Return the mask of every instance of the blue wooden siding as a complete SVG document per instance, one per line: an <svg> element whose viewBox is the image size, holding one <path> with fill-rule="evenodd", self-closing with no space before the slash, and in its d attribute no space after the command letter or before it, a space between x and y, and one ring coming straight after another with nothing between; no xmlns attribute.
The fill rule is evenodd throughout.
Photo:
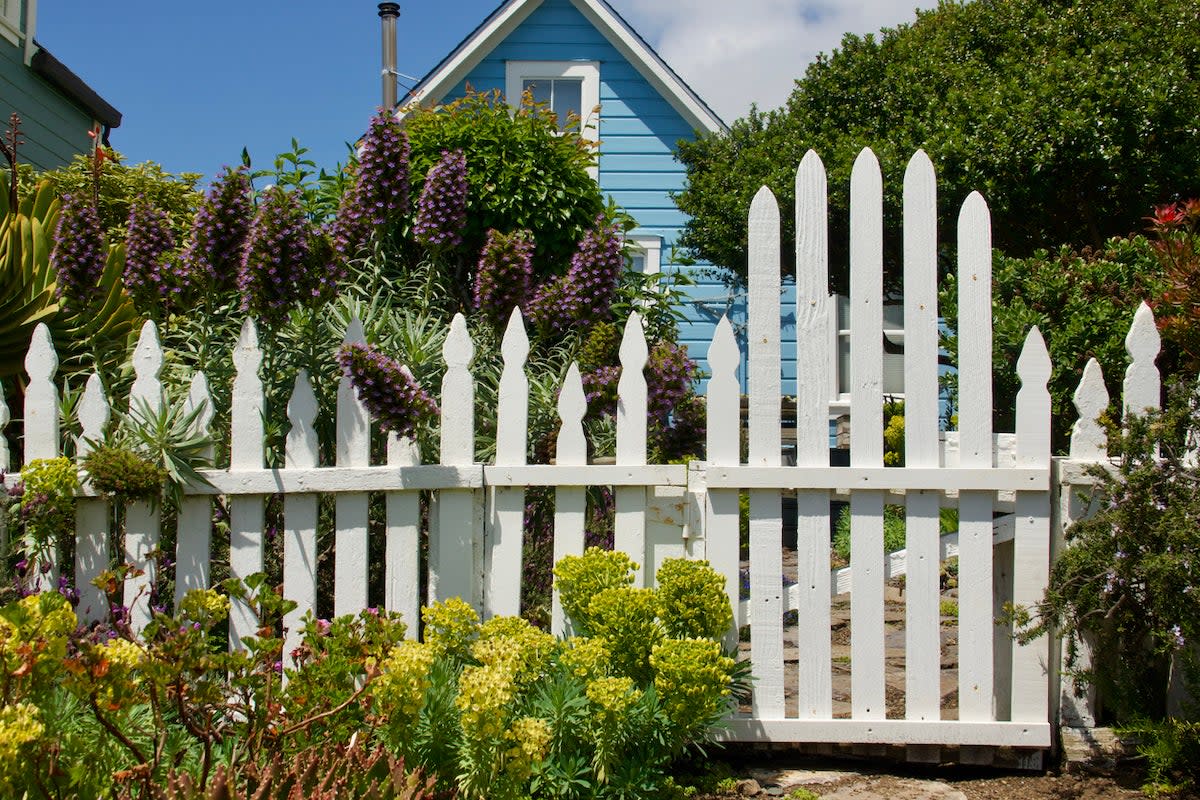
<svg viewBox="0 0 1200 800"><path fill-rule="evenodd" d="M13 45L6 39L0 38L0 126L7 126L11 113L20 114L23 144L18 151L18 158L23 163L32 164L37 170L49 170L65 165L77 154L87 151L91 140L87 135L92 123L90 116L79 108L56 88L45 81L24 64L22 47Z"/></svg>
<svg viewBox="0 0 1200 800"><path fill-rule="evenodd" d="M601 104L599 186L640 223L634 234L661 236L663 273L686 268L697 285L688 288L689 298L683 309L686 319L679 332L692 357L703 363L716 325L723 313L729 313L739 333L744 330L746 298L707 272L706 265L682 267L672 261L672 250L687 219L670 197L685 187L685 169L674 157L676 141L695 135L690 125L568 0L547 0L477 65L445 99L463 96L468 84L477 91L504 90L506 61L594 61L600 63L600 100ZM784 393L795 392L794 345L789 352L785 346ZM784 335L788 335L788 320L795 321L784 306Z"/></svg>

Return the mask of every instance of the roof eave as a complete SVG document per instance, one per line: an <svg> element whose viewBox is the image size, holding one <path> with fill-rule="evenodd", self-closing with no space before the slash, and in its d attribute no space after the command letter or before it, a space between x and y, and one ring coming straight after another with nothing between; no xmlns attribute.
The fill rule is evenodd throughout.
<svg viewBox="0 0 1200 800"><path fill-rule="evenodd" d="M108 128L116 128L121 124L122 116L118 110L102 98L99 94L41 45L35 43L37 50L33 55L30 64L33 71L53 85L88 112L90 116Z"/></svg>

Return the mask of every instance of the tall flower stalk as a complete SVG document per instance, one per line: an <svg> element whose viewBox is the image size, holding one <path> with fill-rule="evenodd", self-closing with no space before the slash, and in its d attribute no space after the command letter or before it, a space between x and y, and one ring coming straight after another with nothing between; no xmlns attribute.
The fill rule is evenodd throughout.
<svg viewBox="0 0 1200 800"><path fill-rule="evenodd" d="M281 320L295 302L320 295L325 277L308 268L310 228L303 210L293 194L273 186L262 194L259 208L249 231L238 277L238 287L242 294L242 310L254 314L270 324Z"/></svg>
<svg viewBox="0 0 1200 800"><path fill-rule="evenodd" d="M99 282L105 269L106 251L103 231L95 205L87 198L78 194L67 194L63 198L51 256L51 265L57 276L56 296L69 308L82 313L99 294Z"/></svg>
<svg viewBox="0 0 1200 800"><path fill-rule="evenodd" d="M523 305L531 292L534 243L531 232L522 230L507 235L493 229L488 231L487 239L478 264L474 288L474 306L494 322L503 321L511 312L513 307Z"/></svg>
<svg viewBox="0 0 1200 800"><path fill-rule="evenodd" d="M333 246L339 256L346 258L353 257L369 239L373 231L396 221L409 211L409 166L410 148L407 136L392 112L382 109L371 121L362 143L353 186L342 198L332 229Z"/></svg>
<svg viewBox="0 0 1200 800"><path fill-rule="evenodd" d="M417 382L408 369L376 348L366 344L352 343L341 346L338 355L338 361L345 375L350 378L360 399L383 430L393 432L401 436L412 436L422 421L439 413L436 402Z"/></svg>
<svg viewBox="0 0 1200 800"><path fill-rule="evenodd" d="M179 307L190 284L180 261L175 258L176 241L166 212L153 206L144 196L139 196L131 205L127 229L124 283L140 313L157 318L165 318L173 308Z"/></svg>
<svg viewBox="0 0 1200 800"><path fill-rule="evenodd" d="M196 213L189 242L183 256L184 269L195 279L205 276L213 290L219 293L236 288L246 240L252 219L251 198L251 184L243 168L232 169L225 167L211 187Z"/></svg>
<svg viewBox="0 0 1200 800"><path fill-rule="evenodd" d="M468 194L467 163L465 154L461 150L443 151L441 159L428 172L419 200L413 227L414 238L428 247L453 247L462 243L466 219L466 210Z"/></svg>
<svg viewBox="0 0 1200 800"><path fill-rule="evenodd" d="M594 227L584 236L572 258L568 274L546 282L530 302L530 315L539 328L556 333L561 333L576 327L590 328L597 323L608 319L625 263L620 227L599 216Z"/></svg>

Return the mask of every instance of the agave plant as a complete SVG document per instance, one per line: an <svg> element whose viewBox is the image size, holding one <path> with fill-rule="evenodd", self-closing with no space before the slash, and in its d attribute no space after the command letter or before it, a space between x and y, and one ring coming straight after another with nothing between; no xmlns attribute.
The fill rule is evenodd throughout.
<svg viewBox="0 0 1200 800"><path fill-rule="evenodd" d="M95 301L84 311L66 311L56 296L56 277L50 266L50 256L61 203L48 181L42 181L12 209L7 196L0 197L0 372L0 378L23 374L25 354L34 328L41 321L48 325L59 352L61 371L91 370L94 366L104 372L112 372L124 359L138 317L123 288L121 278L124 266L124 245L110 246Z"/></svg>

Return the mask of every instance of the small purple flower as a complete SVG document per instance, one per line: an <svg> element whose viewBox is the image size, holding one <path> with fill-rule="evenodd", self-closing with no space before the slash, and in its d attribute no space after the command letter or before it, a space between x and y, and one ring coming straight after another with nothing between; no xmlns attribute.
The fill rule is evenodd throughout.
<svg viewBox="0 0 1200 800"><path fill-rule="evenodd" d="M235 288L241 264L244 246L251 222L251 184L243 168L233 169L225 167L211 187L196 213L189 241L182 258L184 271L196 282L205 277L215 291L226 291Z"/></svg>
<svg viewBox="0 0 1200 800"><path fill-rule="evenodd" d="M407 213L409 202L409 168L410 146L406 135L393 112L381 109L372 120L362 142L353 185L342 198L331 232L334 249L343 258L353 257L368 239L373 230L392 222Z"/></svg>
<svg viewBox="0 0 1200 800"><path fill-rule="evenodd" d="M420 387L408 369L370 345L357 343L342 346L338 353L339 364L356 389L357 395L383 430L393 432L400 436L411 436L422 419L437 415L437 405L431 396Z"/></svg>
<svg viewBox="0 0 1200 800"><path fill-rule="evenodd" d="M619 227L613 223L607 223L602 215L597 218L595 227L589 231L580 242L566 274L544 284L529 303L529 316L539 328L558 333L580 326L588 328L610 316L612 304L625 263L622 240Z"/></svg>
<svg viewBox="0 0 1200 800"><path fill-rule="evenodd" d="M128 221L124 278L125 285L139 311L161 310L168 313L172 306L178 306L189 283L180 261L172 256L176 243L167 213L155 207L141 195L131 205Z"/></svg>
<svg viewBox="0 0 1200 800"><path fill-rule="evenodd" d="M487 238L478 263L474 291L475 306L494 322L500 322L508 316L514 307L522 304L530 294L533 270L532 265L534 242L530 232L523 229L507 235L493 229L488 231Z"/></svg>
<svg viewBox="0 0 1200 800"><path fill-rule="evenodd" d="M295 302L307 296L318 296L324 277L308 267L310 226L295 195L273 186L265 191L245 244L237 285L242 294L242 309L270 322L279 321Z"/></svg>
<svg viewBox="0 0 1200 800"><path fill-rule="evenodd" d="M107 253L103 232L95 206L83 195L67 194L63 198L50 259L51 266L57 277L56 295L75 311L83 311L98 296L100 279L104 271Z"/></svg>
<svg viewBox="0 0 1200 800"><path fill-rule="evenodd" d="M429 247L453 247L462 243L465 225L468 193L467 162L465 154L461 150L443 151L440 161L429 170L419 199L412 233L417 240Z"/></svg>

